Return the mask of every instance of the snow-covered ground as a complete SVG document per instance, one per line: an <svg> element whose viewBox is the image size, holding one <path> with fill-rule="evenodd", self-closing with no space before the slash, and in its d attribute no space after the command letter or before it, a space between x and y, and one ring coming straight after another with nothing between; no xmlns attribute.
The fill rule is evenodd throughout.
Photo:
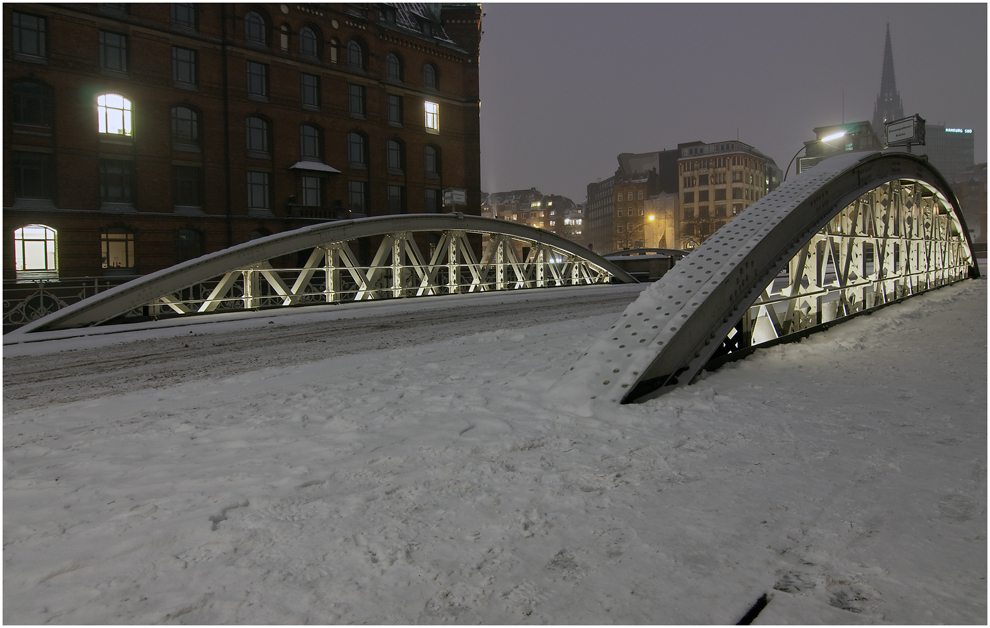
<svg viewBox="0 0 990 628"><path fill-rule="evenodd" d="M634 405L596 404L577 414L557 407L545 392L638 294L636 286L568 289L257 314L195 326L144 325L145 330L23 344L4 338L4 621L8 623L736 623L763 593L770 599L755 623L985 623L987 619L987 283L978 279L935 291L792 344L765 350L661 398Z"/></svg>

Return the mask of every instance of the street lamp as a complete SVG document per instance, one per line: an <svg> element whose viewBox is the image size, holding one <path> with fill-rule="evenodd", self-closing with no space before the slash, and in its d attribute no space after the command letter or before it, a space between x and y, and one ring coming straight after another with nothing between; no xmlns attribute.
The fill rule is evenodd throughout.
<svg viewBox="0 0 990 628"><path fill-rule="evenodd" d="M813 142L805 144L797 151L788 164L784 174L783 180L785 181L790 167L800 152L807 149ZM828 141L837 139L846 135L846 131L842 131L825 137L817 141L828 144Z"/></svg>

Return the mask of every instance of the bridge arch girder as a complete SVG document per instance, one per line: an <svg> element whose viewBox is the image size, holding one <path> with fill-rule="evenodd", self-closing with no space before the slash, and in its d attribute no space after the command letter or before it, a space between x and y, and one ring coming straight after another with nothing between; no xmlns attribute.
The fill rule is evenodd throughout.
<svg viewBox="0 0 990 628"><path fill-rule="evenodd" d="M179 314L215 311L219 302L240 302L247 308L259 306L261 287L269 289L265 300L280 299L283 305L295 305L314 295L304 293L316 273L325 272L321 292L325 302L334 302L333 293L340 276L353 285L355 300L401 296L420 296L460 290L459 274L471 275L466 291L594 283L613 278L623 282L637 282L634 278L613 263L579 245L547 231L512 222L457 213L393 215L317 224L260 238L160 270L75 303L11 333L26 333L100 324L147 305ZM370 266L360 267L347 243L356 239L381 236L382 242ZM312 249L310 259L299 269L274 269L267 260ZM198 299L193 308L176 293L219 277L208 297ZM428 232L440 234L433 257L428 262L418 249L413 234ZM465 237L470 233L490 236L480 261ZM520 260L512 243L524 245L531 250L528 257ZM237 297L224 297L237 283ZM481 273L492 273L494 280L486 283Z"/></svg>
<svg viewBox="0 0 990 628"><path fill-rule="evenodd" d="M842 154L824 161L760 199L719 230L640 296L555 385L554 394L624 402L657 395L693 380L714 356L749 346L757 335L775 338L811 326L809 311L798 311L797 302L810 309L811 296L838 302L816 310L816 324L837 319L907 296L887 289L899 279L887 271L899 267L903 275L925 279L908 287L908 295L978 274L966 227L950 185L924 158L896 151ZM842 228L857 230L867 212L859 207L861 199L884 186L910 189L913 197L897 208L891 195L885 208L872 207L874 224L861 233L843 232ZM810 281L809 247L824 239L825 255L815 261L818 276ZM851 291L869 288L873 303L849 304ZM774 282L785 269L787 299L774 299ZM871 269L866 265L865 240L873 240ZM915 249L896 252L895 240ZM854 278L849 269L853 263L864 264ZM898 224L902 232L891 235L890 224ZM909 269L909 261L926 267Z"/></svg>

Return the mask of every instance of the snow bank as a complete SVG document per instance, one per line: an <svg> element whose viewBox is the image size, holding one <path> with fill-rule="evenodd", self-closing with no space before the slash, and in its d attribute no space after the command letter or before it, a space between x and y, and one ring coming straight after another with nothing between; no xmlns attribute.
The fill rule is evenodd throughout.
<svg viewBox="0 0 990 628"><path fill-rule="evenodd" d="M735 623L763 593L771 598L756 623L982 623L986 621L986 281L967 281L852 321L798 343L765 350L683 389L639 405L598 407L587 417L554 406L544 393L617 315L610 313L568 318L562 306L541 324L503 329L495 316L484 331L421 338L420 343L194 379L156 389L137 381L67 403L39 403L4 415L4 621L11 623ZM5 411L18 388L7 383L15 359L5 356ZM213 341L202 333L189 346ZM150 357L159 341L144 342Z"/></svg>

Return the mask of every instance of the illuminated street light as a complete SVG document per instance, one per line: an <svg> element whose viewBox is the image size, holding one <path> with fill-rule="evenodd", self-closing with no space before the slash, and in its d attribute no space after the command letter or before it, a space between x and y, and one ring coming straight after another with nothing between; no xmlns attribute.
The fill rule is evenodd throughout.
<svg viewBox="0 0 990 628"><path fill-rule="evenodd" d="M784 174L783 181L786 181L787 174L791 165L802 150L806 150L813 142L805 144L797 151L788 164ZM842 131L828 136L817 141L828 144L828 142L842 137L846 135L846 131Z"/></svg>

